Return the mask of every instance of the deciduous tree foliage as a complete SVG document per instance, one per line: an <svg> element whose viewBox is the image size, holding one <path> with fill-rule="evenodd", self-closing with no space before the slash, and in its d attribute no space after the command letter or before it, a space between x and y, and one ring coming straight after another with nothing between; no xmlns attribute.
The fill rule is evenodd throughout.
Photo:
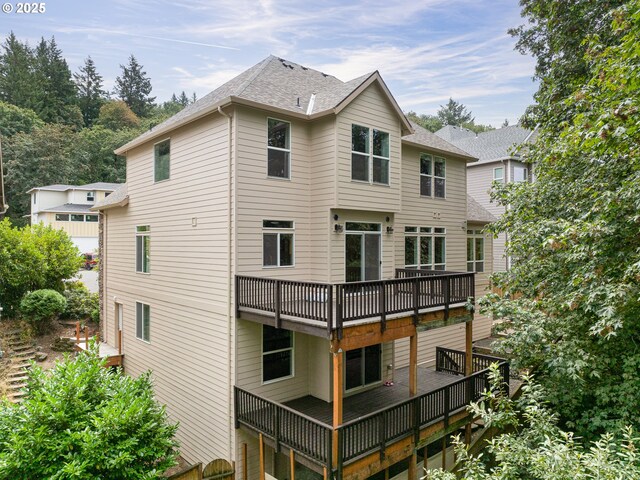
<svg viewBox="0 0 640 480"><path fill-rule="evenodd" d="M177 444L173 438L178 425L169 423L164 407L159 405L154 398L150 372L135 378L125 375L119 370L105 369L95 347L91 351L80 353L75 360L70 358L57 362L53 369L47 372L36 366L30 370L26 399L18 405L6 403L0 405L0 478L15 479L61 479L148 480L160 478L161 473L175 464Z"/></svg>
<svg viewBox="0 0 640 480"><path fill-rule="evenodd" d="M538 96L539 139L526 156L533 163L536 182L510 184L499 189L495 197L508 207L506 214L494 225L494 232L506 232L509 239L508 252L513 258L511 271L496 280L507 293L523 295L518 301L488 298L487 308L497 316L507 320L506 326L514 331L504 346L512 349L520 365L539 367L539 376L564 424L586 439L625 425L640 426L640 234L640 77L638 73L640 66L640 1L634 0L608 12L597 7L603 19L586 21L600 25L581 48L584 52L585 79L575 76L572 67L580 62L557 60L540 46L542 83ZM549 28L579 28L564 15L556 19L555 12L565 13L565 1L561 7L544 9L550 16L537 19ZM596 2L573 1L579 11ZM577 86L563 97L567 84ZM549 31L550 39L560 35Z"/></svg>
<svg viewBox="0 0 640 480"><path fill-rule="evenodd" d="M27 133L31 132L34 127L41 127L44 123L33 110L18 107L9 103L0 101L0 119L3 119L0 123L0 136L7 137L22 132Z"/></svg>

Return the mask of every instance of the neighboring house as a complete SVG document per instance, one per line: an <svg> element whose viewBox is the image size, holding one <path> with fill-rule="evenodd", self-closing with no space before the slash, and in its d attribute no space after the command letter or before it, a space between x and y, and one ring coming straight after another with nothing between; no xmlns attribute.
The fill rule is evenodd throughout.
<svg viewBox="0 0 640 480"><path fill-rule="evenodd" d="M530 130L514 125L477 134L463 127L451 126L446 126L439 130L435 134L472 155L479 158L479 162L467 165L467 191L478 203L492 214L497 217L504 213L504 207L491 201L489 192L494 181L503 182L514 182L531 181L530 165L522 161L520 153L514 150L519 146L534 141L536 135ZM494 246L493 255L495 271L503 271L508 269L508 259L505 255L506 234L500 234L493 242Z"/></svg>
<svg viewBox="0 0 640 480"><path fill-rule="evenodd" d="M192 462L221 458L236 463L237 478L291 478L291 465L301 478L360 478L407 470L413 480L426 445L471 421L464 407L486 387L485 376L453 376L442 371L472 374L486 359L471 356L471 340L489 335L490 320L474 316L466 307L468 298L483 292L482 281L474 291L474 269L491 271L491 240L474 242L478 257L467 258L469 239L484 238L475 231L492 218L478 206L468 210L466 187L467 164L477 159L407 120L377 71L345 83L329 75L271 56L116 151L126 157L127 184L93 207L101 215L101 263L102 339L122 352L125 371L135 376L151 368L156 392L172 419L180 422L178 433L183 458ZM435 350L438 345L462 351Z"/></svg>
<svg viewBox="0 0 640 480"><path fill-rule="evenodd" d="M30 221L32 225L39 223L66 231L81 253L92 252L98 248L98 215L89 209L96 203L102 200L123 184L99 182L80 186L59 184L33 188L27 192L31 195L31 210Z"/></svg>

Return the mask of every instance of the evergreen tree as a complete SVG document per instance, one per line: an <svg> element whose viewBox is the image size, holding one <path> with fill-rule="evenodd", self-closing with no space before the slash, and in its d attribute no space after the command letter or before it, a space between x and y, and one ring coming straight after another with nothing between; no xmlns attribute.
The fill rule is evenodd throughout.
<svg viewBox="0 0 640 480"><path fill-rule="evenodd" d="M474 119L471 113L467 111L466 107L462 104L450 98L448 102L445 106L441 106L437 113L438 119L445 125L460 126L465 123L473 123Z"/></svg>
<svg viewBox="0 0 640 480"><path fill-rule="evenodd" d="M76 125L76 113L71 107L76 103L76 88L72 80L71 72L66 61L62 56L62 52L57 46L53 36L48 43L43 37L35 50L35 75L36 83L40 87L36 92L36 103L33 110L46 122L69 124Z"/></svg>
<svg viewBox="0 0 640 480"><path fill-rule="evenodd" d="M38 88L34 81L33 76L34 60L33 53L26 43L22 43L18 40L13 32L11 32L2 46L3 51L0 55L0 99L6 102L22 108L33 108L34 104L34 93Z"/></svg>
<svg viewBox="0 0 640 480"><path fill-rule="evenodd" d="M191 102L184 91L182 91L177 101L183 107L184 107L188 106Z"/></svg>
<svg viewBox="0 0 640 480"><path fill-rule="evenodd" d="M89 127L92 126L99 116L101 106L104 104L107 94L103 87L103 79L97 72L94 62L89 55L85 61L84 65L79 68L79 73L74 73L73 76L78 92L78 101L82 114L85 126Z"/></svg>
<svg viewBox="0 0 640 480"><path fill-rule="evenodd" d="M151 80L146 76L146 73L133 55L130 55L128 65L120 65L122 71L122 75L116 78L115 94L126 103L137 116L144 116L148 114L154 102L155 97L149 97L152 90Z"/></svg>

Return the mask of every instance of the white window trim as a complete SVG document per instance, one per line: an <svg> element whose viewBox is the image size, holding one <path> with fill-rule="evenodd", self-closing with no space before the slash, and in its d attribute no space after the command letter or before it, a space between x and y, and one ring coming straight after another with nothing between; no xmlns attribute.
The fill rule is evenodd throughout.
<svg viewBox="0 0 640 480"><path fill-rule="evenodd" d="M262 229L262 269L294 268L296 264L296 253L295 255L296 248L295 221L270 218L263 218L262 222L269 220L270 221L284 221L292 223L292 228L282 228L264 227L264 222ZM277 255L277 265L264 265L264 234L267 233L278 234L277 240L278 244ZM280 234L292 234L292 265L280 265Z"/></svg>
<svg viewBox="0 0 640 480"><path fill-rule="evenodd" d="M418 185L420 197L438 200L447 200L447 183L446 179L447 165L447 160L445 157L437 156L427 152L420 152L418 161L419 185ZM421 170L422 155L427 155L430 157L431 171L431 175L423 174ZM430 179L431 187L431 195L422 195L421 182L422 177L426 177ZM435 196L435 178L444 179L444 196ZM443 161L445 168L445 177L436 176L435 171L435 162L436 158Z"/></svg>
<svg viewBox="0 0 640 480"><path fill-rule="evenodd" d="M499 166L501 167L497 167L493 168L493 181L498 181L502 183L504 183L504 166ZM496 176L496 170L498 170L501 169L502 171L502 177L498 178Z"/></svg>
<svg viewBox="0 0 640 480"><path fill-rule="evenodd" d="M95 191L88 191L86 195L86 200L89 201L95 201L96 193Z"/></svg>
<svg viewBox="0 0 640 480"><path fill-rule="evenodd" d="M446 233L446 228L443 227L407 225L403 228L417 228L417 231L413 232L404 231L404 238L411 237L417 238L415 255L418 262L417 264L404 264L404 268L411 268L420 269L424 267L430 267L430 270L437 271L441 271L446 270L447 260ZM432 239L432 256L430 264L422 264L420 261L420 239L423 237L427 237ZM435 238L439 238L437 237L444 238L444 263L435 263ZM431 229L430 232L421 232L420 228L427 228ZM443 228L445 232L435 232L435 228ZM403 257L405 252L406 240L403 243ZM443 266L442 270L436 269L436 266Z"/></svg>
<svg viewBox="0 0 640 480"><path fill-rule="evenodd" d="M260 361L261 369L261 385L267 385L290 379L295 377L295 347L296 339L295 331L291 331L291 339L292 337L291 347L288 348L264 352L264 325L260 325L260 331L261 363ZM264 381L264 356L290 350L291 352L291 374L285 377L280 377L272 380Z"/></svg>
<svg viewBox="0 0 640 480"><path fill-rule="evenodd" d="M153 144L153 150L152 148L153 156L153 183L156 184L166 182L171 179L171 137L167 137ZM165 179L161 180L156 180L156 167L155 146L167 141L169 141L170 148L169 167L169 177Z"/></svg>
<svg viewBox="0 0 640 480"><path fill-rule="evenodd" d="M513 165L513 182L516 183L525 183L529 181L528 174L528 168L526 167L521 166L517 165ZM515 175L516 169L523 170L524 172L524 179L519 181L515 180Z"/></svg>
<svg viewBox="0 0 640 480"><path fill-rule="evenodd" d="M133 228L135 228L135 235L136 239L135 250L135 261L134 265L135 273L140 274L146 275L150 275L150 250L149 253L149 267L147 272L142 270L138 271L137 269L138 261L137 255L138 255L137 247L138 237L150 236L151 232L150 229L150 225L137 225ZM140 227L148 227L148 230L140 233L137 229ZM144 246L144 240L143 243Z"/></svg>
<svg viewBox="0 0 640 480"><path fill-rule="evenodd" d="M266 123L267 139L267 154L266 177L269 179L289 181L293 180L292 179L292 155L291 151L292 135L292 124L290 121L274 117L267 117ZM269 137L269 120L274 120L285 123L289 124L289 148L285 149L277 147L272 147L268 145ZM278 151L285 152L289 153L288 158L288 177L273 176L269 175L269 164L268 151L273 150Z"/></svg>
<svg viewBox="0 0 640 480"><path fill-rule="evenodd" d="M433 175L432 198L440 200L445 200L447 197L447 185L446 178L447 166L447 162L446 158L434 155L433 158L433 171L432 169ZM436 159L442 160L444 166L445 172L445 176L437 176L435 172L435 167ZM436 196L435 192L436 190L435 186L436 182L436 179L440 179L444 180L444 195L440 197L441 196Z"/></svg>
<svg viewBox="0 0 640 480"><path fill-rule="evenodd" d="M473 247L472 251L473 255L473 260L469 260L467 257L467 272L469 272L468 267L468 263L473 263L473 273L487 273L486 268L487 257L486 252L486 245L485 237L481 230L474 229L467 231L467 243L469 239L473 239ZM483 260L476 260L476 253L475 246L477 238L483 241L482 246ZM483 262L483 271L479 272L476 267L478 262Z"/></svg>
<svg viewBox="0 0 640 480"><path fill-rule="evenodd" d="M135 329L135 338L140 341L147 344L151 344L150 337L151 315L151 307L148 303L136 300L135 303L135 316L136 320ZM137 332L138 310L137 305L139 304L143 305L142 311L142 315L144 315L144 307L145 305L149 307L149 330L147 333L149 340L144 340L144 318L142 319L141 328L142 337L138 337Z"/></svg>
<svg viewBox="0 0 640 480"><path fill-rule="evenodd" d="M351 154L349 159L351 172L350 176L351 182L386 187L391 187L391 133L383 130L375 128L370 126L357 123L351 123L351 129L354 125L363 128L367 128L369 132L368 137L368 143L369 151L368 153L351 150ZM378 132L387 134L389 139L389 157L385 157L373 154L373 132L374 130ZM353 171L352 162L353 154L355 154L368 157L368 163L367 167L368 175L368 180L353 179ZM373 180L373 160L375 159L388 160L388 183L381 183ZM351 135L353 135L352 130L351 131Z"/></svg>

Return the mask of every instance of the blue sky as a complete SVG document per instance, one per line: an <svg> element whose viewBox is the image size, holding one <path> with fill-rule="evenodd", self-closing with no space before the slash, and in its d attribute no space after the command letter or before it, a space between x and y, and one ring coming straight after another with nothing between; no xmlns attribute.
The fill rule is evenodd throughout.
<svg viewBox="0 0 640 480"><path fill-rule="evenodd" d="M272 0L117 0L107 1L49 0L44 14L0 14L0 33L3 39L12 29L20 39L35 43L42 37L54 36L74 72L90 54L111 90L121 64L126 63L129 54L134 54L150 76L158 100L163 101L182 90L202 96L270 54L276 55L335 76L344 81L378 69L403 110L432 114L451 97L465 104L473 113L477 122L499 126L506 117L513 124L531 102L536 85L532 80L534 61L514 51L515 40L506 33L508 28L522 24L517 0L356 0L331 1Z"/></svg>

